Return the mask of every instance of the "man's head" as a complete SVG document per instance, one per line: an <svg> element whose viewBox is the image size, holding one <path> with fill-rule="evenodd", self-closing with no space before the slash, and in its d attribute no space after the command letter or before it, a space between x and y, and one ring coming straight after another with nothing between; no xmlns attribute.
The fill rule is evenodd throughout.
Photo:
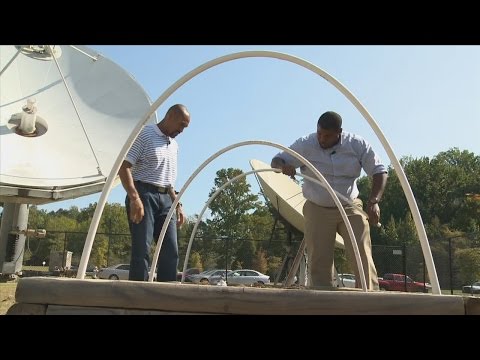
<svg viewBox="0 0 480 360"><path fill-rule="evenodd" d="M317 136L319 143L322 148L327 149L332 147L337 144L340 138L342 131L342 119L340 115L332 111L328 111L321 115L318 121L317 126Z"/></svg>
<svg viewBox="0 0 480 360"><path fill-rule="evenodd" d="M188 127L190 120L190 115L185 105L179 104L175 104L169 108L162 122L164 126L161 129L165 134L172 138L174 138L179 134L183 132L184 128Z"/></svg>

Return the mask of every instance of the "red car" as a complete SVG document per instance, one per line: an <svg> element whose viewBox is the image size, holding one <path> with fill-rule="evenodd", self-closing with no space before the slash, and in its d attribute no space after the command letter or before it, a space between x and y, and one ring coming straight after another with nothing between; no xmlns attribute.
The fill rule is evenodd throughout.
<svg viewBox="0 0 480 360"><path fill-rule="evenodd" d="M431 289L431 285L427 283L417 282L412 279L408 276L401 274L396 274L388 273L383 276L383 278L379 278L379 284L380 290L395 291L420 292L428 292L429 289Z"/></svg>

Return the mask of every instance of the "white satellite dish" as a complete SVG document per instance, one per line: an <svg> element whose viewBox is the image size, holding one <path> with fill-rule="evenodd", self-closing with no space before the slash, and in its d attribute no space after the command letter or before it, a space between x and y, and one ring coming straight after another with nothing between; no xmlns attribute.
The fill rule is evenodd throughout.
<svg viewBox="0 0 480 360"><path fill-rule="evenodd" d="M303 195L301 186L288 177L282 174L274 172L258 172L256 174L265 195L272 205L287 222L303 233L304 231L304 225L303 206L306 200ZM269 165L259 160L251 159L250 164L253 170L271 168ZM344 242L342 237L337 232L335 247L344 248Z"/></svg>
<svg viewBox="0 0 480 360"><path fill-rule="evenodd" d="M151 102L144 90L128 73L115 63L84 46L52 46L35 45L31 46L0 46L0 201L20 203L39 204L96 193L100 191L122 146L138 121L150 108ZM36 130L28 123L26 133L19 128L29 100L33 100L36 107ZM152 117L151 122L155 122L156 118Z"/></svg>
<svg viewBox="0 0 480 360"><path fill-rule="evenodd" d="M0 46L0 202L4 203L0 233L0 272L9 273L18 273L21 269L28 216L28 204L40 204L88 195L101 191L123 145L138 122L150 110L151 102L146 93L133 77L115 63L85 46L18 45L14 46ZM156 123L156 115L152 115L148 122Z"/></svg>

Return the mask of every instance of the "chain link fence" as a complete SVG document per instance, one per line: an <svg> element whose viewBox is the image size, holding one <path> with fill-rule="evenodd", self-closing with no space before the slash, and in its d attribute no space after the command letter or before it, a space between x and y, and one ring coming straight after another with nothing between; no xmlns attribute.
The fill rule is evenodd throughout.
<svg viewBox="0 0 480 360"><path fill-rule="evenodd" d="M251 266L253 262L245 262L245 252L251 257L255 256L254 252L248 253L249 244L254 249L265 249L266 269L255 269L271 276L272 282L278 279L283 280L300 244L301 240L295 239L288 241L284 239L225 239L221 238L205 239L200 238L194 240L191 255L195 251L202 253L203 269L243 266L247 268ZM476 252L480 255L480 247L468 246L453 239L445 239L437 242L431 248L433 258L442 293L461 294L462 286L471 284L480 280L476 275L468 279L468 271L460 255L467 251ZM399 246L373 245L372 250L373 256L379 277L389 273L398 274L405 274L415 281L431 283L426 268L420 244ZM61 232L49 231L47 238L41 239L32 238L27 241L25 249L24 265L40 266L45 263L48 268L52 251L67 253L71 252L71 262L69 266L73 269L78 267L87 234L82 232ZM131 234L119 234L97 233L87 268L87 273L95 266L106 267L122 263L130 263ZM352 271L345 260L343 252L336 249L335 256L335 262L338 273L351 273ZM182 270L189 238L179 238L179 270ZM473 274L479 274L480 264L472 263Z"/></svg>

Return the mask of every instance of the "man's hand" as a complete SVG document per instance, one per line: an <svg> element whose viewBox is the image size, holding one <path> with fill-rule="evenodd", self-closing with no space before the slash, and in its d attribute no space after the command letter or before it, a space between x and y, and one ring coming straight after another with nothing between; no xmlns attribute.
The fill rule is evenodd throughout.
<svg viewBox="0 0 480 360"><path fill-rule="evenodd" d="M274 168L279 169L283 172L282 173L289 176L293 179L295 179L295 176L296 172L295 167L285 164L284 160L278 157L274 157L271 162L271 167Z"/></svg>
<svg viewBox="0 0 480 360"><path fill-rule="evenodd" d="M369 223L374 226L378 226L380 218L380 209L378 203L370 203L370 201L367 205L367 212L369 220Z"/></svg>
<svg viewBox="0 0 480 360"><path fill-rule="evenodd" d="M130 201L130 212L129 216L131 221L136 224L139 224L142 220L144 216L144 208L143 203L140 197L137 197L134 201Z"/></svg>
<svg viewBox="0 0 480 360"><path fill-rule="evenodd" d="M184 224L186 219L185 214L184 214L182 205L179 204L176 209L177 223L177 227L179 227L179 228Z"/></svg>
<svg viewBox="0 0 480 360"><path fill-rule="evenodd" d="M289 176L293 179L295 179L296 170L295 167L294 167L290 165L283 165L281 169L282 169L282 173Z"/></svg>

